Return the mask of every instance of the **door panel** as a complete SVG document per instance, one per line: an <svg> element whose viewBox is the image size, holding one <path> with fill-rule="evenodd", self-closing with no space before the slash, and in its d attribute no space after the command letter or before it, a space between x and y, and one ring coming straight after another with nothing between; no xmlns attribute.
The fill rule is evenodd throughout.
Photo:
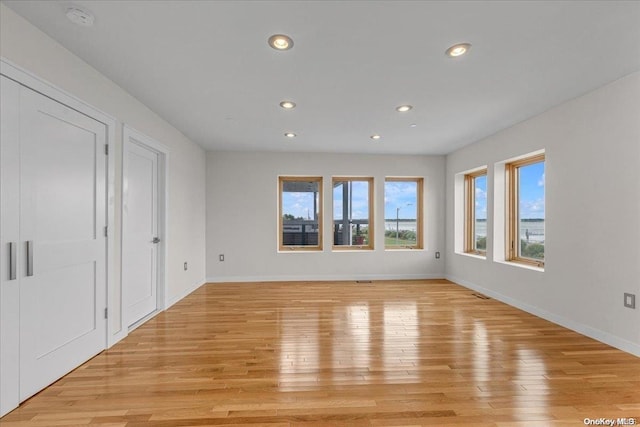
<svg viewBox="0 0 640 427"><path fill-rule="evenodd" d="M65 283L67 286L45 286L40 288L41 293L34 305L38 319L38 328L41 333L40 339L36 342L36 357L39 359L69 343L91 332L96 329L95 308L94 304L77 304L76 301L96 301L96 287L87 284L95 283L95 262L88 262L83 264L68 266L50 271L46 278L47 282L54 284Z"/></svg>
<svg viewBox="0 0 640 427"><path fill-rule="evenodd" d="M106 303L106 240L104 236L106 188L105 170L106 160L103 149L106 135L105 125L74 110L26 88L21 88L20 105L20 184L20 230L21 250L25 251L25 242L30 241L33 245L32 275L28 275L28 256L21 267L20 300L20 398L25 399L76 367L106 347L106 322L104 318Z"/></svg>
<svg viewBox="0 0 640 427"><path fill-rule="evenodd" d="M38 241L43 242L80 241L94 240L96 236L95 211L96 193L95 161L98 149L103 150L103 145L97 146L95 130L84 129L77 124L63 121L64 118L50 116L47 112L39 111L38 117L39 133L30 141L39 146L31 147L27 143L26 148L34 148L29 152L29 164L37 167L35 177L37 186L36 215L34 219L38 227ZM40 144L40 138L46 138L47 144ZM64 168L64 173L60 173L60 168Z"/></svg>
<svg viewBox="0 0 640 427"><path fill-rule="evenodd" d="M128 326L131 326L157 309L157 244L153 242L154 237L158 237L158 162L159 158L157 153L130 140L125 142L123 220L123 288L125 296L125 312Z"/></svg>

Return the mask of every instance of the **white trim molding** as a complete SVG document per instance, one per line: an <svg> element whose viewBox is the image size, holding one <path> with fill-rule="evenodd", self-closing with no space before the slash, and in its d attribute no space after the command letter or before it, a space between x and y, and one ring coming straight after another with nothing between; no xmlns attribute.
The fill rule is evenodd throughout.
<svg viewBox="0 0 640 427"><path fill-rule="evenodd" d="M298 281L356 281L369 280L373 281L380 280L417 280L444 279L444 275L440 274L425 274L385 275L349 274L347 275L326 275L296 276L279 275L277 276L233 276L207 277L207 283L247 282L258 283L262 282L289 281L293 282Z"/></svg>

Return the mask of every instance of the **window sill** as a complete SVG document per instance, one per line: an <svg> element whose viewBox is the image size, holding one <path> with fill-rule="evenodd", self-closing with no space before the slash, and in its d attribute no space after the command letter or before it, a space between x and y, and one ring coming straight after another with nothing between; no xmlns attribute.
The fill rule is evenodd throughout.
<svg viewBox="0 0 640 427"><path fill-rule="evenodd" d="M373 251L374 248L369 246L336 246L332 247L332 252L369 252Z"/></svg>
<svg viewBox="0 0 640 427"><path fill-rule="evenodd" d="M487 259L486 255L478 254L467 252L456 252L457 255L460 255L468 257L482 260L486 260Z"/></svg>
<svg viewBox="0 0 640 427"><path fill-rule="evenodd" d="M383 250L387 251L392 252L400 252L404 251L405 252L416 252L425 251L425 249L421 248L404 247L400 247L394 248L396 247L392 248L386 248Z"/></svg>
<svg viewBox="0 0 640 427"><path fill-rule="evenodd" d="M323 248L312 248L290 247L286 247L284 248L280 248L276 251L279 253L319 253L323 252Z"/></svg>
<svg viewBox="0 0 640 427"><path fill-rule="evenodd" d="M539 272L543 272L545 271L544 267L540 267L523 263L510 261L495 261L495 262L515 267Z"/></svg>

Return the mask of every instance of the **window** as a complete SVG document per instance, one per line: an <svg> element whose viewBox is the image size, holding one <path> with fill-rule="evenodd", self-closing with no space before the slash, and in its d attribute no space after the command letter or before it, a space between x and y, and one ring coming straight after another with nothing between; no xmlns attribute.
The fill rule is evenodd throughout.
<svg viewBox="0 0 640 427"><path fill-rule="evenodd" d="M482 255L486 254L487 236L487 170L483 169L478 171L466 174L464 178L465 192L465 222L464 226L465 240L465 252Z"/></svg>
<svg viewBox="0 0 640 427"><path fill-rule="evenodd" d="M534 156L505 164L507 191L507 260L544 267L545 231L545 159L544 154Z"/></svg>
<svg viewBox="0 0 640 427"><path fill-rule="evenodd" d="M423 182L423 178L386 178L385 183L385 249L423 249L422 226Z"/></svg>
<svg viewBox="0 0 640 427"><path fill-rule="evenodd" d="M322 177L279 177L279 250L295 250L318 251L322 250Z"/></svg>
<svg viewBox="0 0 640 427"><path fill-rule="evenodd" d="M373 249L373 211L372 207L373 193L373 178L358 178L334 177L332 181L333 187L333 248L338 250L343 249Z"/></svg>

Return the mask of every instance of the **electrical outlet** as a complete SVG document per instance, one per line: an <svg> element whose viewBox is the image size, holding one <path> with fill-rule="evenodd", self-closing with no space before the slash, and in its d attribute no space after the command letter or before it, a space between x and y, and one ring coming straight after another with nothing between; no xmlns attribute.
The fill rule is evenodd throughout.
<svg viewBox="0 0 640 427"><path fill-rule="evenodd" d="M435 257L436 259L440 259L440 252L435 252Z"/></svg>
<svg viewBox="0 0 640 427"><path fill-rule="evenodd" d="M225 254L219 254L219 261L222 262L225 260L224 255Z"/></svg>
<svg viewBox="0 0 640 427"><path fill-rule="evenodd" d="M188 265L186 261L184 263L184 271L187 271L188 269Z"/></svg>
<svg viewBox="0 0 640 427"><path fill-rule="evenodd" d="M628 293L624 293L624 306L628 308L635 309L635 294Z"/></svg>

